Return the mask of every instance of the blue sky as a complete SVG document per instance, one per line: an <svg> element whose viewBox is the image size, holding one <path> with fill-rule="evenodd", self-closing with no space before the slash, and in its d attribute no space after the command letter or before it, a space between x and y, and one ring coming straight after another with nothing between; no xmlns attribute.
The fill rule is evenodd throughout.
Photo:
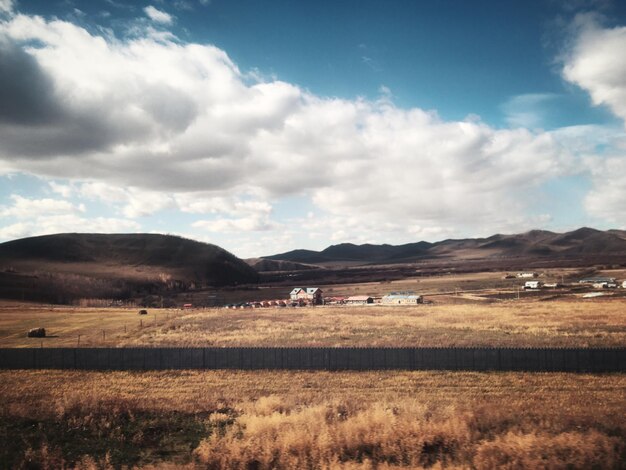
<svg viewBox="0 0 626 470"><path fill-rule="evenodd" d="M421 1L269 2L188 0L140 2L0 0L0 240L61 231L137 232L175 233L220 245L242 257L259 256L297 248L320 249L337 242L397 243L517 232L538 228L562 231L585 225L601 228L626 228L626 137L626 4L604 0L504 2Z"/></svg>

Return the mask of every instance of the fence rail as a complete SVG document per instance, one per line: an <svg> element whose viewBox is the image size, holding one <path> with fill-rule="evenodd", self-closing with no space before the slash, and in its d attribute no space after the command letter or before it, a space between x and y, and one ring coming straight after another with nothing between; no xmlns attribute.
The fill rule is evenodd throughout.
<svg viewBox="0 0 626 470"><path fill-rule="evenodd" d="M92 370L157 370L180 369L232 369L255 370L265 369L288 370L455 370L478 371L553 371L576 372L626 372L626 348L372 348L280 347L246 347L214 348L0 348L0 369L69 369Z"/></svg>

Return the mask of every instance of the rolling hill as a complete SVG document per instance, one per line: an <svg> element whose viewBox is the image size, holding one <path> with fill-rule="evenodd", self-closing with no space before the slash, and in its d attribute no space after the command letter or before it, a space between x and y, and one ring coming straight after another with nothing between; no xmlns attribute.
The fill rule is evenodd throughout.
<svg viewBox="0 0 626 470"><path fill-rule="evenodd" d="M304 271L318 268L317 266L308 264L291 261L273 260L265 258L249 258L244 261L258 272L271 272L294 271Z"/></svg>
<svg viewBox="0 0 626 470"><path fill-rule="evenodd" d="M93 296L128 297L141 292L159 292L163 290L185 289L194 286L221 286L254 283L258 281L258 273L243 261L218 246L169 235L149 234L90 234L69 233L26 238L0 244L0 269L2 276L1 297L15 297L16 292L21 292L22 298L31 298L33 292L43 299L50 297L69 299Z"/></svg>
<svg viewBox="0 0 626 470"><path fill-rule="evenodd" d="M428 260L481 260L515 258L536 258L557 259L614 255L626 257L626 231L616 230L602 231L586 227L562 234L540 230L533 230L525 233L509 235L498 234L487 238L449 239L433 243L423 241L401 245L378 245L368 244L358 245L346 243L331 246L321 251L297 250L265 257L267 259L313 264L321 266L336 265L397 264Z"/></svg>

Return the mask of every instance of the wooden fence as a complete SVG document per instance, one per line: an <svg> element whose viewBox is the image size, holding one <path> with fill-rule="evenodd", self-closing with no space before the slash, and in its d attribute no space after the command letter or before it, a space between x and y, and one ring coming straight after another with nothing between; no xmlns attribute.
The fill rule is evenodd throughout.
<svg viewBox="0 0 626 470"><path fill-rule="evenodd" d="M0 349L0 369L70 369L93 370L157 370L180 369L235 369L252 370L267 369L300 370L458 370L481 371L556 371L579 372L626 372L626 348L346 348L306 347L300 348L284 347L246 347L208 348L28 348Z"/></svg>

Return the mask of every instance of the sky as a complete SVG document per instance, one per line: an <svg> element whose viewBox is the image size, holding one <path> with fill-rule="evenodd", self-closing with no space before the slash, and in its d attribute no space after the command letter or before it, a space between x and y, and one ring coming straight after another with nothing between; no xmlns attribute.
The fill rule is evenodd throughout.
<svg viewBox="0 0 626 470"><path fill-rule="evenodd" d="M585 226L626 230L626 2L603 0L530 0L522 2L441 0L254 1L250 0L159 0L126 2L121 0L0 0L0 241L59 232L167 233L216 244L241 257L265 256L298 248L319 249L342 242L400 244L545 229L561 232Z"/></svg>

